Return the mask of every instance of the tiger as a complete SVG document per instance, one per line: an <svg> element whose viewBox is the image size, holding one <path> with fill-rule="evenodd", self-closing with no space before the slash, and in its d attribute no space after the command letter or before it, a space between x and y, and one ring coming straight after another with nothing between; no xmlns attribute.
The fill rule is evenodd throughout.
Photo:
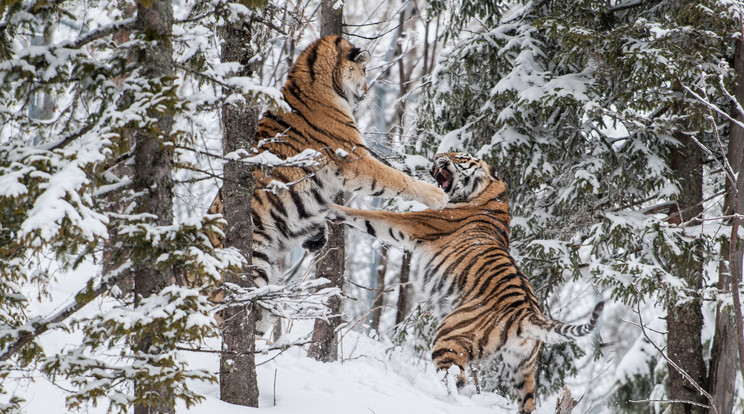
<svg viewBox="0 0 744 414"><path fill-rule="evenodd" d="M278 260L298 244L309 250L317 250L325 244L325 224L330 202L343 191L379 197L398 197L421 202L432 208L443 208L449 199L437 185L414 179L373 156L358 128L352 110L367 94L366 65L372 56L369 51L359 49L340 36L334 35L317 39L299 54L281 91L290 110L284 113L265 112L259 122L251 155L272 154L282 160L294 161L302 154L313 155L313 163L297 162L268 169L256 169L254 173L256 188L251 199L253 231L251 275L257 287L280 283L282 276ZM220 190L207 211L211 214L223 214L222 190ZM209 236L211 243L218 248L223 246L223 235L216 232ZM256 331L262 336L272 321L268 317ZM221 300L221 293L214 298Z"/></svg>
<svg viewBox="0 0 744 414"><path fill-rule="evenodd" d="M466 383L465 368L471 364L500 354L516 395L520 413L531 413L535 408L535 363L542 343L554 344L572 340L590 333L597 324L605 302L598 302L587 324L569 325L542 316L532 286L509 253L509 228L511 217L509 212L506 186L492 166L465 153L439 153L434 158L429 172L450 198L445 209L402 213L358 210L334 204L331 219L356 227L385 242L401 244L420 256L423 276L423 293L441 321L436 332L431 355L438 371L444 371L444 381L452 387L450 374L456 375L455 387L460 390Z"/></svg>

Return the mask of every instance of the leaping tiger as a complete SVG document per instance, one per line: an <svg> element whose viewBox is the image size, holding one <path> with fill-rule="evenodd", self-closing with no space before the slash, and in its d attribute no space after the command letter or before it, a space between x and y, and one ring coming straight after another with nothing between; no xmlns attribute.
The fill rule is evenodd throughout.
<svg viewBox="0 0 744 414"><path fill-rule="evenodd" d="M404 213L360 210L334 205L337 218L387 242L402 244L418 253L423 267L424 295L443 319L436 333L432 357L438 369L447 372L453 366L460 367L455 382L459 389L466 383L465 369L473 361L485 359L500 353L515 388L520 413L531 413L535 408L535 365L542 342L553 344L572 340L589 333L596 327L604 302L597 303L588 323L581 325L568 325L543 317L532 287L509 253L509 215L506 187L493 168L483 161L462 153L443 153L435 156L430 172L449 196L449 203L446 209Z"/></svg>
<svg viewBox="0 0 744 414"><path fill-rule="evenodd" d="M386 197L399 197L422 202L432 208L444 208L448 198L437 186L416 180L374 158L368 150L365 141L357 127L352 109L366 94L366 64L370 58L370 52L355 47L348 41L338 36L328 36L315 41L300 54L290 71L281 93L292 111L280 114L266 112L259 123L252 155L267 151L285 160L309 149L317 151L316 166L283 166L272 168L268 174L258 170L254 173L256 188L252 199L253 241L253 276L257 285L278 284L281 278L278 260L293 247L300 244L309 249L317 249L325 243L323 230L330 203L341 191L351 191L359 194ZM220 191L209 209L209 214L223 213L222 195ZM265 191L273 180L287 184L289 188L280 192ZM223 244L222 238L211 234L210 239L214 246L219 247ZM261 334L268 328L264 322L256 331Z"/></svg>

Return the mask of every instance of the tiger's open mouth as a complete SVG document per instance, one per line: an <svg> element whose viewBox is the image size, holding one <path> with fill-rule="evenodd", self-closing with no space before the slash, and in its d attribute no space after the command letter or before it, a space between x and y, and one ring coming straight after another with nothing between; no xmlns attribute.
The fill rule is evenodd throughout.
<svg viewBox="0 0 744 414"><path fill-rule="evenodd" d="M451 189L453 182L452 174L446 169L435 165L431 169L431 174L435 179L440 187L446 192L447 192Z"/></svg>

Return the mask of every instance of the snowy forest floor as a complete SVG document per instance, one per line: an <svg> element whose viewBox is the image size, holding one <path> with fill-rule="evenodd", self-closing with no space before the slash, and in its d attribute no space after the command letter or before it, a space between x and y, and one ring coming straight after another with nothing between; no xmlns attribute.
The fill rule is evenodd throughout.
<svg viewBox="0 0 744 414"><path fill-rule="evenodd" d="M330 363L322 363L307 357L307 347L292 347L282 352L272 351L257 356L260 396L260 410L277 414L392 413L424 413L495 414L516 412L516 402L510 397L506 398L494 393L475 393L474 386L468 385L460 395L450 395L429 358L419 359L409 350L399 347L395 348L388 338L378 340L362 332L349 331L343 338L340 350L341 361ZM25 399L24 411L30 413L67 413L65 406L66 388L71 387L63 378L53 382L38 372L24 372L23 377L7 378L17 384L13 393ZM36 307L40 315L48 315L64 304L69 302L91 273L98 271L96 266L85 263L70 274L59 275L50 288L51 299ZM205 397L205 401L188 409L181 403L176 412L213 414L218 412L222 414L254 412L258 409L235 406L219 401L219 384L194 383L191 388ZM47 332L41 339L47 352L52 353L80 343L80 333ZM217 373L219 369L219 357L212 353L182 351L181 355L193 369L202 368ZM295 341L308 337L312 329L312 321L295 321L280 342ZM557 395L539 395L537 414L554 413ZM82 310L78 317L106 311L113 299L100 298ZM108 401L100 400L97 407L87 407L83 412L102 413L107 411ZM204 347L219 350L219 340L213 339ZM577 400L583 390L572 389Z"/></svg>

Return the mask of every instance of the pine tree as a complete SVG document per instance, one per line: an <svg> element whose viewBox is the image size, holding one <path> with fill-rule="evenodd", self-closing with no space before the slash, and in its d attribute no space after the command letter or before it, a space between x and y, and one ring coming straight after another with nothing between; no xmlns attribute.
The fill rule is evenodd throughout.
<svg viewBox="0 0 744 414"><path fill-rule="evenodd" d="M61 5L11 3L0 6L0 78L5 86L0 92L0 207L1 269L0 288L0 378L9 378L17 366L40 369L53 380L64 378L72 385L66 400L69 410L106 400L113 411L173 411L176 400L184 401L187 407L204 399L187 385L194 380L217 381L210 371L191 369L181 358L179 348L198 348L204 339L217 334L213 306L201 292L214 289L222 273L241 269L246 262L236 249L212 249L206 234L218 231L219 217L205 216L206 208L194 217L174 217L173 191L185 183L174 177L203 173L192 161L199 139L209 131L202 118L214 114L221 97L203 84L228 84L205 68L219 63L208 41L193 43L189 33L204 33L218 21L215 9L229 5L206 3L191 4L185 20L174 22L171 2L141 3L133 18L109 4L88 5L72 1ZM84 262L95 263L101 260L99 252L111 234L103 273L92 274L71 303L52 316L31 314L25 292L36 285L43 302L57 266L66 274ZM37 337L51 330L76 331L84 340L56 354L47 354ZM52 120L40 121L29 114L29 97L42 90L59 103ZM13 412L22 408L21 398L4 393L6 381L1 381L2 411ZM243 82L232 91L251 99L263 95L254 84ZM27 34L51 33L49 45L27 45L24 40ZM121 291L115 284L132 271L135 276L134 292ZM203 283L196 287L172 285L178 277ZM85 306L105 293L100 312ZM127 32L129 40L115 44L111 36ZM62 14L66 25L78 25L76 32L57 24ZM191 30L173 30L175 24Z"/></svg>
<svg viewBox="0 0 744 414"><path fill-rule="evenodd" d="M220 399L235 404L258 407L259 395L255 363L255 329L256 317L260 309L255 303L239 306L228 306L231 299L228 294L223 301L228 304L221 312L223 345L220 363ZM224 183L221 190L224 206L224 213L228 226L225 231L225 239L228 245L238 248L247 260L247 265L240 273L250 275L252 233L251 202L255 185L250 164L236 160L227 162L224 168ZM224 13L225 22L221 30L223 41L221 56L222 62L236 62L240 66L235 76L250 78L260 66L260 61L256 59L258 45L265 41L261 28L249 14L232 22L229 14ZM223 141L224 155L253 146L259 113L259 105L240 99L232 99L225 103L222 109ZM245 288L255 287L251 279L229 272L223 275L223 282Z"/></svg>
<svg viewBox="0 0 744 414"><path fill-rule="evenodd" d="M439 150L467 150L494 163L509 183L513 231L512 250L546 305L551 303L550 296L560 284L593 276L615 300L633 306L648 299L673 306L681 301L699 314L708 275L703 273L704 265L718 259L703 252L712 250L714 235L701 225L703 154L695 140L711 148L717 148L707 108L683 91L683 86L703 86L713 93L721 89L702 74L721 72L720 67L732 49L727 36L737 27L722 3L711 1L681 2L671 1L614 3L602 1L579 0L544 2L431 2L430 12L449 16L446 37L450 45L434 70L419 112L419 127L440 142ZM683 335L697 345L698 353L680 359L687 371L702 363L699 317ZM553 386L572 370L573 350L559 359L570 363L551 368L552 377L541 377ZM673 392L657 396L698 400L696 396ZM671 372L672 386L685 383ZM697 379L704 388L706 380L698 368ZM543 359L550 359L555 351L543 352ZM720 174L710 178L722 183ZM690 155L700 160L690 164Z"/></svg>

